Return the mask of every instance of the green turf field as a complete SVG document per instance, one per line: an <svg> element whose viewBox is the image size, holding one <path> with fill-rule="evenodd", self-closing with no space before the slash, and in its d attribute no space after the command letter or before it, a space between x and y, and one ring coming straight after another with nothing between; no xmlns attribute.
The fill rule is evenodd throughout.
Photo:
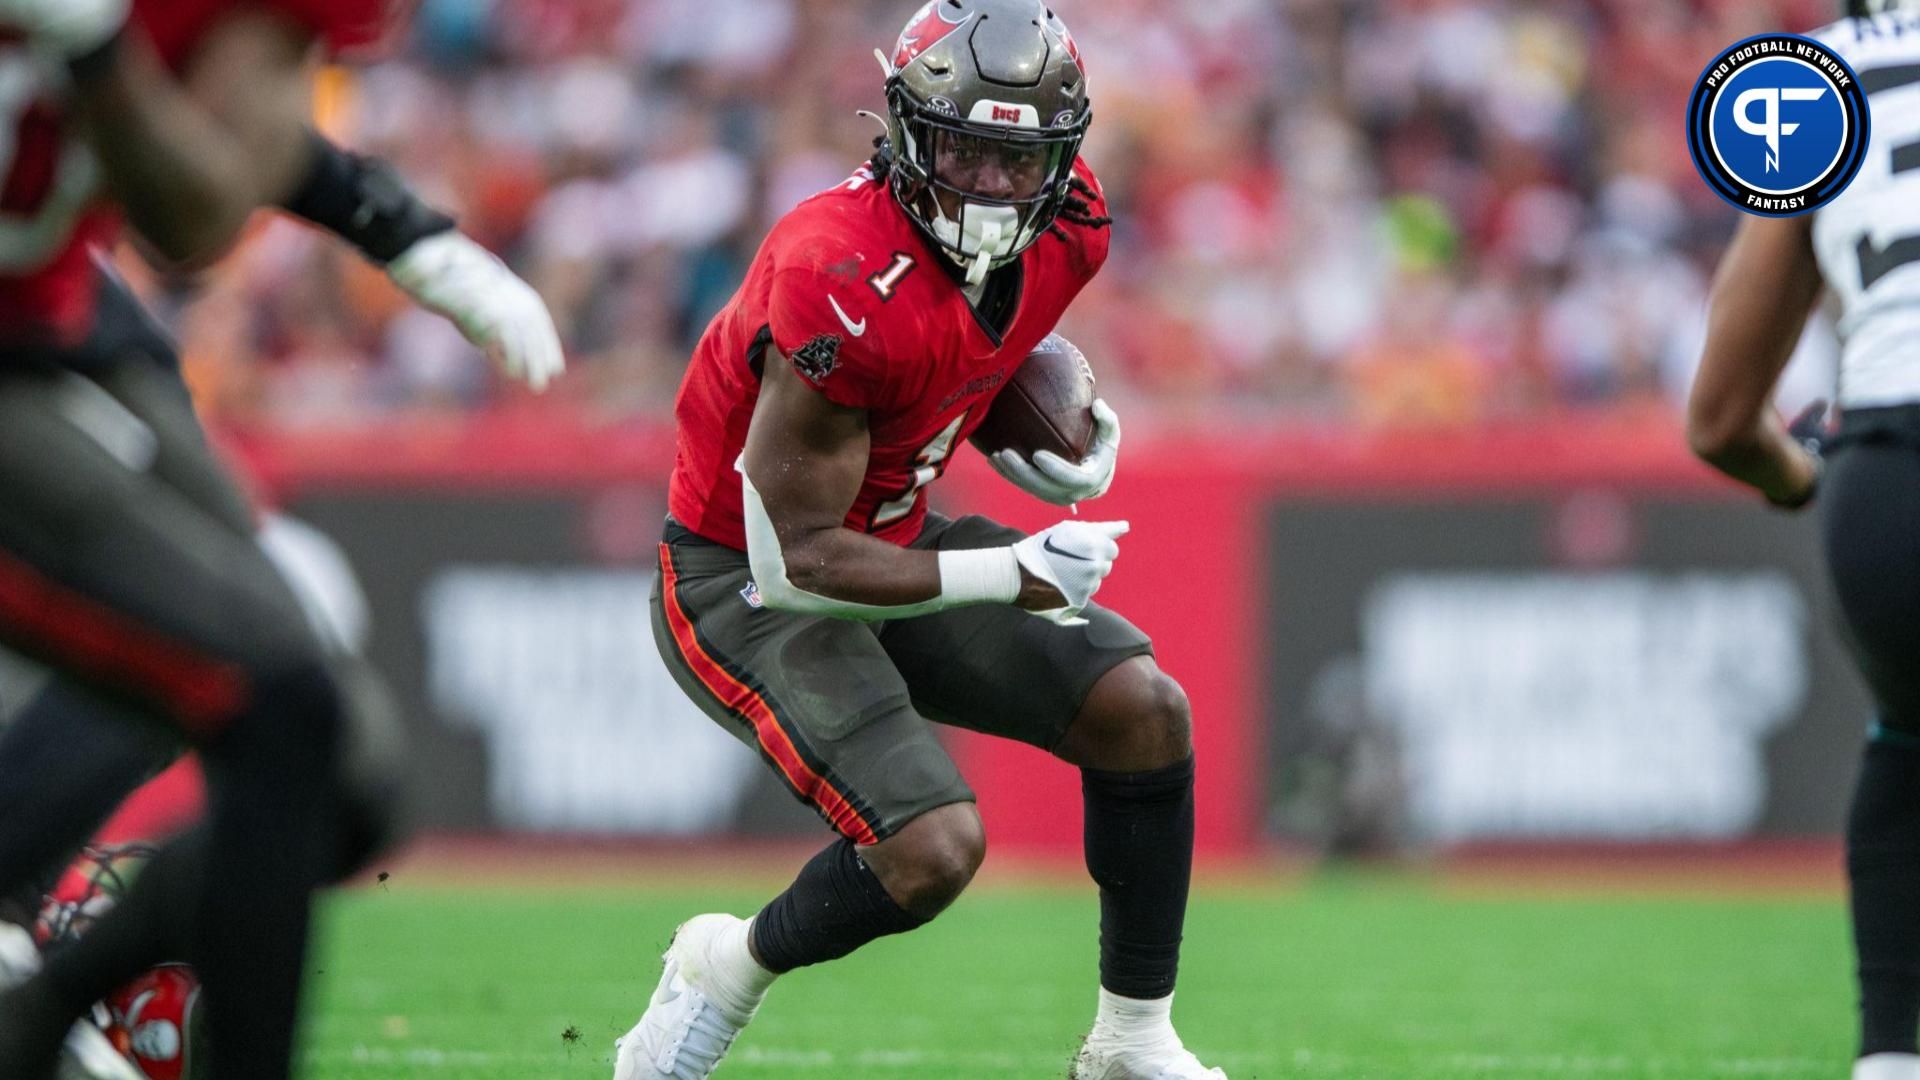
<svg viewBox="0 0 1920 1080"><path fill-rule="evenodd" d="M1838 899L1694 898L1497 899L1446 893L1412 878L1363 876L1326 879L1304 886L1204 891L1195 900L1176 1015L1187 1042L1238 1080L1290 1077L1836 1078L1845 1076L1851 1039L1846 924ZM332 900L309 1030L308 1077L521 1079L611 1077L611 1041L634 1021L657 979L658 955L679 918L705 910L752 911L759 891L687 890L542 892L403 887L397 881ZM1062 888L982 888L923 932L881 942L834 966L783 979L720 1073L720 1077L882 1078L1060 1077L1092 1012L1096 907L1091 893Z"/></svg>

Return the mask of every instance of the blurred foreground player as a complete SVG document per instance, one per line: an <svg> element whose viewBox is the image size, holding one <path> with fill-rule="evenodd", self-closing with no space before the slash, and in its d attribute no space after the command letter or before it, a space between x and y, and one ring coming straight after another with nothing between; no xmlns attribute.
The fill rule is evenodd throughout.
<svg viewBox="0 0 1920 1080"><path fill-rule="evenodd" d="M843 957L873 939L922 927L961 894L985 855L985 840L972 793L931 729L935 720L1031 743L1082 769L1087 865L1101 892L1101 980L1097 1017L1072 1070L1080 1080L1220 1078L1183 1047L1170 1019L1194 839L1194 768L1186 697L1156 665L1146 635L1090 599L1114 563L1126 524L1066 521L1031 537L979 517L949 520L927 512L925 490L984 418L992 399L1105 261L1109 245L1098 182L1077 153L1090 119L1084 70L1067 28L1037 0L938 0L912 18L885 68L889 131L873 161L844 184L804 202L771 230L741 289L700 341L677 401L678 455L653 610L656 641L681 687L717 722L757 750L793 792L842 834L751 920L702 914L677 930L654 1001L619 1045L616 1080L692 1080L710 1075L779 973ZM1120 435L1112 411L1097 403L1094 447L1082 463L1045 455L994 464L1028 491L1061 506L1103 495L1111 481Z"/></svg>
<svg viewBox="0 0 1920 1080"><path fill-rule="evenodd" d="M205 1075L207 1055L199 979L184 962L180 913L137 896L126 906L127 886L150 863L166 874L204 865L204 787L196 759L187 756L125 800L51 886L35 890L27 907L46 958L38 978L60 986L64 999L99 998L92 1020L148 1080L177 1080ZM390 808L399 800L401 779L396 719L359 657L366 633L366 597L339 546L306 524L267 510L256 536L292 588L336 664L336 673L353 691L343 764L350 802L349 841L335 873L356 871L392 837ZM44 795L68 807L97 804L179 752L172 746L148 748L122 737L127 719L48 706L67 704L71 687L55 687L30 705L20 724L0 735L0 750L28 748L23 761L0 753L0 820L32 804L33 783L12 783L6 766L41 769L32 779L55 781L55 790ZM21 846L8 834L0 848L13 853ZM85 792L74 800L61 784Z"/></svg>
<svg viewBox="0 0 1920 1080"><path fill-rule="evenodd" d="M381 29L377 0L212 0L139 3L130 27L126 0L0 0L0 68L15 91L0 200L0 492L0 639L87 688L131 704L200 750L210 780L209 824L167 873L151 867L118 911L185 912L194 927L183 944L206 980L215 1078L288 1076L311 891L338 867L348 822L340 755L347 695L289 590L253 540L250 511L203 443L165 342L89 249L111 242L123 213L154 252L188 266L219 256L257 206L280 204L354 238L407 286L408 264L428 277L503 275L459 243L424 244L439 223L385 217L395 194L307 130L309 60L316 46L363 42ZM0 1010L0 1076L35 1080L52 1075L69 1020L92 1003L41 977L8 993ZM543 380L558 365L558 350L503 335L496 315L482 313L462 327ZM29 965L9 954L3 972L11 982ZM122 1075L69 1059L80 1075ZM408 288L436 308L431 286ZM7 832L36 827L9 817Z"/></svg>
<svg viewBox="0 0 1920 1080"><path fill-rule="evenodd" d="M1827 561L1851 646L1878 704L1846 830L1862 1026L1855 1080L1920 1080L1915 1030L1920 1027L1920 4L1875 2L1816 35L1849 61L1868 91L1874 129L1866 163L1848 191L1813 214L1788 219L1745 218L1723 262L1714 285L1705 353L1689 406L1689 438L1698 455L1784 509L1800 509L1820 494ZM1831 440L1812 414L1787 429L1769 407L1774 385L1825 286L1838 298L1841 314L1840 429Z"/></svg>

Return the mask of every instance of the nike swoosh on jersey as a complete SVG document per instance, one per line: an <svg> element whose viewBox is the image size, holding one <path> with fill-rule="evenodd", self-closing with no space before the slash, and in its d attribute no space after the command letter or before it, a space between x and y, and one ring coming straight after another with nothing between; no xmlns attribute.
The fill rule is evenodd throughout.
<svg viewBox="0 0 1920 1080"><path fill-rule="evenodd" d="M836 314L851 336L857 338L863 336L867 328L867 321L864 317L856 323L842 309L835 298L830 293L829 302Z"/></svg>
<svg viewBox="0 0 1920 1080"><path fill-rule="evenodd" d="M1047 551L1073 560L1093 562L1093 558L1077 555L1060 549L1053 545L1050 537L1043 541L1043 548Z"/></svg>

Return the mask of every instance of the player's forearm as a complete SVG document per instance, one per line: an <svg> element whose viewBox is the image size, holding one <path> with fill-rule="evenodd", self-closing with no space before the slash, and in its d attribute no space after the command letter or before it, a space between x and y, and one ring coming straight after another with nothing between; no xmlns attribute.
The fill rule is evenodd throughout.
<svg viewBox="0 0 1920 1080"><path fill-rule="evenodd" d="M795 612L869 621L910 617L972 604L1013 602L1024 597L1029 587L1011 548L937 552L908 549L832 523L802 515L775 521L750 480L742 477L749 561L761 598L771 608Z"/></svg>
<svg viewBox="0 0 1920 1080"><path fill-rule="evenodd" d="M1802 334L1808 316L1823 286L1806 221L1751 218L1741 224L1717 273L1709 305L1706 344L1687 408L1687 437L1695 454L1722 472L1756 488L1775 502L1792 503L1812 487L1817 466L1789 435L1772 410L1773 391Z"/></svg>
<svg viewBox="0 0 1920 1080"><path fill-rule="evenodd" d="M218 254L235 238L260 200L253 167L242 148L188 101L144 41L132 37L122 45L113 63L77 86L74 103L112 195L126 213L130 223L164 258L183 263L198 263Z"/></svg>
<svg viewBox="0 0 1920 1080"><path fill-rule="evenodd" d="M937 552L905 548L849 529L838 527L811 531L783 538L784 563L788 581L795 590L836 601L875 607L894 607L921 604L939 597L942 587Z"/></svg>
<svg viewBox="0 0 1920 1080"><path fill-rule="evenodd" d="M311 114L312 34L305 26L265 8L245 7L222 17L204 36L187 67L177 75L167 69L137 28L122 34L117 42L74 65L74 104L111 189L137 230L163 257L189 265L204 262L231 245L255 209L285 200L311 172L314 149L305 126Z"/></svg>

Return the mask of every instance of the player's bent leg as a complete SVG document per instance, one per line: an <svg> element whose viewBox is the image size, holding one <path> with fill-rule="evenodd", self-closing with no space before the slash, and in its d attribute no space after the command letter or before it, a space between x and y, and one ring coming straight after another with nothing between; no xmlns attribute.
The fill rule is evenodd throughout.
<svg viewBox="0 0 1920 1080"><path fill-rule="evenodd" d="M754 599L746 556L670 525L652 605L656 644L678 684L714 721L756 750L796 797L817 811L842 837L806 863L791 886L750 920L724 914L702 915L681 925L666 955L657 991L639 1022L619 1041L617 1080L697 1080L712 1073L779 973L840 958L874 939L922 926L963 891L984 855L984 837L969 789L912 701L905 684L870 625L764 609Z"/></svg>
<svg viewBox="0 0 1920 1080"><path fill-rule="evenodd" d="M0 1006L0 1072L33 1080L47 1077L61 1032L111 987L162 960L190 957L206 982L213 1075L284 1077L289 1069L315 862L338 831L333 782L315 775L314 763L330 760L333 740L330 693L322 682L286 676L260 688L255 705L235 716L229 729L203 744L212 806L204 836L190 832L152 862L120 905L72 953L56 953L37 978L9 992Z"/></svg>
<svg viewBox="0 0 1920 1080"><path fill-rule="evenodd" d="M1134 1077L1216 1077L1183 1048L1171 1024L1170 1011L1189 884L1193 835L1194 775L1190 709L1185 693L1154 661L1151 639L1118 614L1096 604L1085 610L1085 625L1061 626L1010 607L970 607L887 624L882 638L912 690L914 703L935 719L1037 746L1082 769L1087 866L1101 890L1101 988L1096 1022L1076 1067L1076 1075L1101 1080ZM979 516L949 520L934 514L914 547L962 550L1016 542L1023 534Z"/></svg>
<svg viewBox="0 0 1920 1080"><path fill-rule="evenodd" d="M1193 758L1191 708L1183 688L1159 668L1152 656L1138 656L1120 663L1100 677L1054 751L1056 757L1082 768L1118 773L1140 773L1180 764Z"/></svg>
<svg viewBox="0 0 1920 1080"><path fill-rule="evenodd" d="M921 922L930 921L957 899L973 878L986 854L986 837L983 823L973 802L961 802L939 807L916 817L892 836L858 853L899 910Z"/></svg>
<svg viewBox="0 0 1920 1080"><path fill-rule="evenodd" d="M1190 708L1183 690L1147 656L1130 659L1108 671L1095 686L1054 753L1082 769L1086 865L1101 891L1101 987L1096 1019L1073 1067L1075 1080L1122 1080L1224 1076L1206 1068L1183 1045L1172 1025L1171 1008L1190 882L1194 824L1194 772Z"/></svg>
<svg viewBox="0 0 1920 1080"><path fill-rule="evenodd" d="M128 894L80 937L49 953L39 981L71 1016L161 964L180 961L192 955L192 909L190 900L207 876L210 834L204 821L165 842L142 871L140 880L155 879L154 884ZM360 871L395 839L399 782L397 719L382 686L358 658L336 657L334 666L349 701L348 748L341 756L342 790L346 805L337 853L326 869L325 882L334 883Z"/></svg>
<svg viewBox="0 0 1920 1080"><path fill-rule="evenodd" d="M661 980L646 1012L618 1045L615 1080L699 1080L710 1075L755 1013L775 979L789 970L838 959L881 937L908 932L928 922L955 899L972 878L985 854L984 830L972 803L958 802L928 810L877 843L862 848L844 836L807 862L791 886L748 921L724 914L701 915L680 926L665 957Z"/></svg>
<svg viewBox="0 0 1920 1080"><path fill-rule="evenodd" d="M680 926L664 959L662 979L642 1019L619 1041L615 1080L702 1080L713 1072L756 1011L776 977L796 968L836 960L881 937L912 931L932 919L965 889L984 856L984 832L972 803L954 803L924 813L878 843L861 849L844 836L809 861L791 886L750 921L719 913L699 916Z"/></svg>
<svg viewBox="0 0 1920 1080"><path fill-rule="evenodd" d="M303 615L281 577L254 543L149 473L136 440L107 440L75 423L69 396L80 391L68 374L10 373L0 380L0 494L15 512L0 516L0 638L62 670L141 703L198 745L207 765L210 800L209 873L180 903L195 913L194 961L205 980L215 1068L219 1075L274 1077L288 1073L311 893L334 849L341 805L333 762L341 724L341 697ZM145 420L130 414L115 421L134 432Z"/></svg>

